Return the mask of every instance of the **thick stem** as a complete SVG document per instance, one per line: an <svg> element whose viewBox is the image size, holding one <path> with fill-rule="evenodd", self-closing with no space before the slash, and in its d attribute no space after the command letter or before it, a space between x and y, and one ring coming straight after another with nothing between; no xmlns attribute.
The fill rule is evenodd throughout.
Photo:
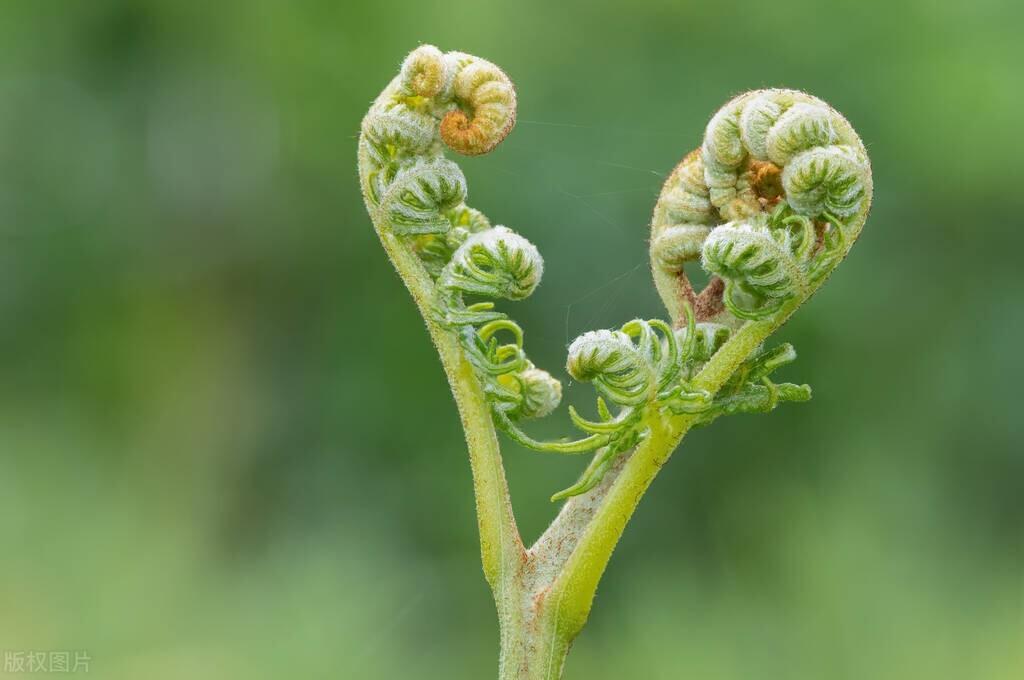
<svg viewBox="0 0 1024 680"><path fill-rule="evenodd" d="M377 232L386 251L416 303L437 349L457 405L465 435L471 463L481 547L481 555L485 576L493 591L503 627L506 619L516 619L518 606L514 606L517 574L526 556L513 513L498 441L484 393L470 363L464 355L454 334L437 323L434 318L436 303L433 283L420 262L396 237L380 229L378 224Z"/></svg>
<svg viewBox="0 0 1024 680"><path fill-rule="evenodd" d="M621 472L604 493L565 564L551 586L548 596L554 603L554 609L547 618L547 638L571 642L586 623L599 582L617 543L644 493L697 419L695 415L671 415L653 412L644 422L649 434L628 459ZM694 387L716 393L738 367L800 304L795 302L772 320L747 323L719 350L694 381Z"/></svg>
<svg viewBox="0 0 1024 680"><path fill-rule="evenodd" d="M507 630L503 629L502 642L503 657L515 658L519 666L503 666L502 680L558 680L574 636L560 634L557 622L559 615L557 599L551 597L552 587L567 563L625 464L625 458L620 458L612 466L598 485L586 493L573 497L564 504L558 516L541 537L528 551L519 582L522 589L521 602L522 618Z"/></svg>
<svg viewBox="0 0 1024 680"><path fill-rule="evenodd" d="M547 597L551 584L570 553L564 544L560 554L526 552L515 521L497 437L485 396L471 364L465 356L455 335L435 321L436 302L433 283L416 257L394 236L378 227L377 232L384 248L415 301L439 354L457 404L469 451L474 485L484 574L494 594L500 625L499 680L556 680L560 677L572 638L549 635L551 622L558 612ZM617 474L613 473L587 497L604 493Z"/></svg>
<svg viewBox="0 0 1024 680"><path fill-rule="evenodd" d="M543 634L550 625L547 621L550 617L550 610L538 608L535 604L516 625L502 629L501 642L501 662L499 670L499 680L560 680L571 642L567 639L550 637Z"/></svg>

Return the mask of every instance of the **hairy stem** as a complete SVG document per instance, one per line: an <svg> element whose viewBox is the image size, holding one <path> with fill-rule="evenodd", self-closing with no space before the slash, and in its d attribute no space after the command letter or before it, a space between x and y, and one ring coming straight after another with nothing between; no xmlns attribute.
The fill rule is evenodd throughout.
<svg viewBox="0 0 1024 680"><path fill-rule="evenodd" d="M564 530L561 523L572 522L583 511L588 518L572 552L552 584L547 597L557 603L549 618L548 637L571 642L586 623L598 585L613 552L638 503L660 470L699 418L695 415L673 415L662 412L649 414L644 423L649 432L647 438L638 445L613 482L596 490L598 498L572 499L548 531L556 535ZM692 387L716 394L752 352L785 323L793 313L814 294L813 290L790 300L775 314L763 320L746 322L719 350L694 378ZM840 259L845 258L866 220L868 209L866 204L850 224L848 237ZM583 503L597 504L596 509L583 510Z"/></svg>
<svg viewBox="0 0 1024 680"><path fill-rule="evenodd" d="M419 260L394 236L378 227L377 232L386 251L417 305L439 354L458 408L469 452L476 502L483 567L486 579L494 591L500 615L504 617L508 611L509 590L514 587L515 575L525 557L525 551L514 517L498 441L484 393L471 365L463 353L454 334L434 321L435 288Z"/></svg>
<svg viewBox="0 0 1024 680"><path fill-rule="evenodd" d="M690 429L698 420L698 416L685 414L676 416L654 413L646 419L649 435L635 450L616 479L607 489L597 509L583 531L571 555L552 586L549 596L557 603L550 620L549 636L561 640L572 640L582 629L587 620L598 585L617 543L644 493ZM717 392L749 355L791 315L805 301L801 299L790 303L784 311L772 319L745 324L714 356L695 379L694 386L712 393Z"/></svg>

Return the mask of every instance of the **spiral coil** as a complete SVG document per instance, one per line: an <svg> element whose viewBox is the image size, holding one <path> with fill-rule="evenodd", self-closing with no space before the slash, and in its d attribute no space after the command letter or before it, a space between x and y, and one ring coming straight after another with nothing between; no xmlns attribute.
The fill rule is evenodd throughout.
<svg viewBox="0 0 1024 680"><path fill-rule="evenodd" d="M678 326L684 302L695 306L701 321L713 319L729 325L766 318L781 311L787 301L808 296L819 281L842 259L864 222L872 194L871 169L863 145L846 119L822 101L800 91L773 89L745 93L728 102L709 121L701 148L687 155L665 183L652 220L651 259L656 286ZM715 279L700 295L692 291L684 266L697 259Z"/></svg>
<svg viewBox="0 0 1024 680"><path fill-rule="evenodd" d="M521 300L532 294L543 275L543 259L531 243L505 226L493 226L483 213L466 205L467 184L459 166L442 155L444 146L467 156L492 151L507 135L515 123L516 95L510 79L494 64L460 52L443 53L434 46L423 45L406 57L397 76L376 100L363 122L359 146L360 174L368 207L380 230L398 238L415 253L428 276L435 281L437 320L456 333L465 354L474 368L493 410L509 421L548 415L561 401L561 383L531 363L524 352L522 330L503 313L496 311L490 299ZM481 297L485 300L467 303L465 296Z"/></svg>

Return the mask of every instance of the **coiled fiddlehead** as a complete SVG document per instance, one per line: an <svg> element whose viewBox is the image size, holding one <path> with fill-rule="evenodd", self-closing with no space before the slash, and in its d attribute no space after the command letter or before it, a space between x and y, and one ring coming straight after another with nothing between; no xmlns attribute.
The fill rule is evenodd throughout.
<svg viewBox="0 0 1024 680"><path fill-rule="evenodd" d="M762 319L779 313L789 301L806 299L844 256L862 228L872 194L871 169L862 143L844 117L819 99L798 91L772 89L749 92L729 101L709 122L701 148L687 155L666 181L652 219L651 261L656 285L677 326L680 322L683 303L693 305L700 321L713 319L735 327L740 321ZM713 278L706 289L697 295L690 285L683 266L698 259Z"/></svg>
<svg viewBox="0 0 1024 680"><path fill-rule="evenodd" d="M511 81L499 68L489 62L458 52L442 53L433 46L425 45L412 52L403 63L400 73L379 96L363 121L359 146L361 184L370 211L381 219L374 222L396 234L446 233L452 227L452 216L447 213L461 204L466 195L466 183L459 166L442 157L442 143L461 154L474 155L491 151L507 136L515 122L516 97Z"/></svg>
<svg viewBox="0 0 1024 680"><path fill-rule="evenodd" d="M502 225L470 235L453 254L449 263L442 271L439 286L444 290L510 300L521 300L531 295L539 284L543 271L543 262L538 250L528 241Z"/></svg>
<svg viewBox="0 0 1024 680"><path fill-rule="evenodd" d="M494 311L491 301L466 305L465 295L520 301L529 296L539 285L543 271L543 262L536 246L502 225L473 233L457 248L438 276L438 317L441 323L457 331L466 354L476 370L496 417L502 423L548 415L557 407L561 398L561 384L547 372L537 368L528 360L523 349L523 334L521 328L502 313ZM503 331L512 335L515 342L500 344L495 336Z"/></svg>
<svg viewBox="0 0 1024 680"><path fill-rule="evenodd" d="M443 156L444 146L464 155L477 155L493 150L508 134L515 122L516 96L510 79L494 64L460 52L445 53L427 44L413 51L404 61L399 74L378 97L363 122L359 145L360 175L366 203L383 241L412 253L430 282L429 309L433 321L454 336L472 367L497 418L503 423L548 415L561 401L561 383L526 358L521 327L493 307L492 299L523 300L535 290L543 275L543 261L535 246L505 226L492 226L486 216L465 204L467 185L460 167ZM484 300L467 303L467 295Z"/></svg>

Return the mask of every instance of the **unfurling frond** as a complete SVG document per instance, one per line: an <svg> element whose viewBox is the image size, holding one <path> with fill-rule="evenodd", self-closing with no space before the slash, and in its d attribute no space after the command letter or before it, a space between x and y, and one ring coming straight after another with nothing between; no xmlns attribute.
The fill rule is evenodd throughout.
<svg viewBox="0 0 1024 680"><path fill-rule="evenodd" d="M652 220L651 263L657 289L678 326L683 303L695 304L701 321L714 320L734 326L744 321L788 313L805 300L845 255L865 222L872 192L871 168L862 143L845 118L821 100L796 90L769 89L745 93L728 102L709 121L701 148L687 155L665 184ZM699 259L714 279L699 296L691 288L683 265ZM796 239L786 235L798 223L812 236L801 239L798 254L792 248Z"/></svg>

